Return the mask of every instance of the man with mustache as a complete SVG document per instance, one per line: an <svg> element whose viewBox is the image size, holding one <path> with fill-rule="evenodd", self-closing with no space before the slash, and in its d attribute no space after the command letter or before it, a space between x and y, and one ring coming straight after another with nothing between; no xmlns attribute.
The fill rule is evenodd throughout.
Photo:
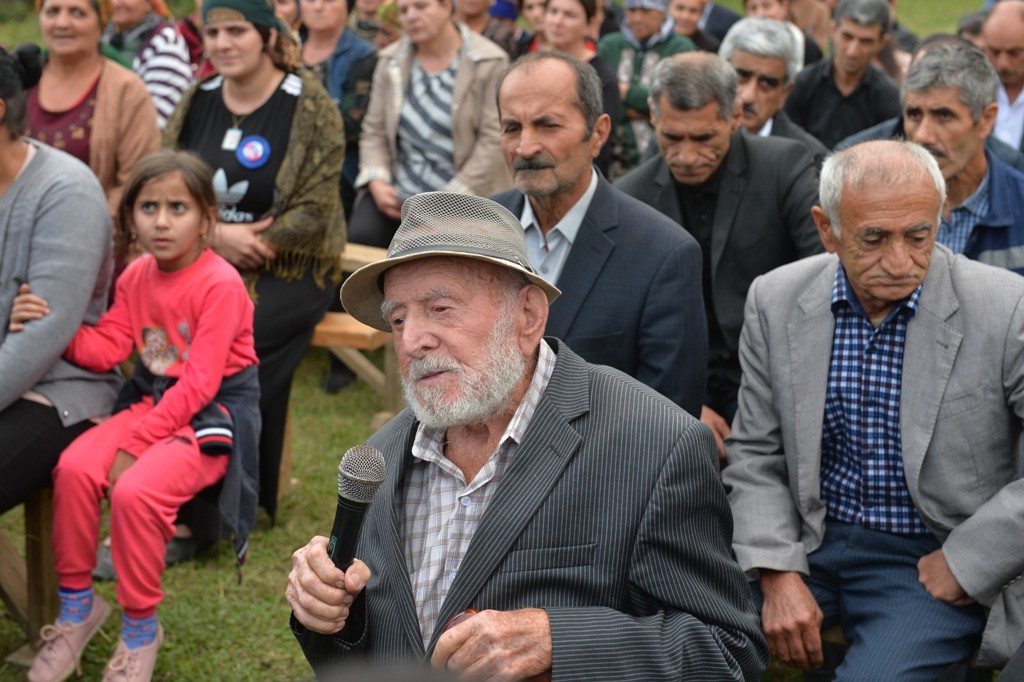
<svg viewBox="0 0 1024 682"><path fill-rule="evenodd" d="M1024 641L1024 555L1017 540L1024 531L1024 482L1019 473L1024 388L1024 278L955 254L935 242L947 184L933 156L913 142L872 140L829 156L821 172L820 205L813 209L818 231L828 253L787 265L756 279L749 289L740 348L744 378L723 476L735 518L734 550L760 601L763 627L774 655L806 670L823 665L821 629L840 625L850 645L835 674L836 681L964 679L944 675L944 670L977 652L976 667L1001 667Z"/></svg>
<svg viewBox="0 0 1024 682"><path fill-rule="evenodd" d="M758 680L767 663L767 652L744 576L730 555L731 517L714 458L714 441L709 429L661 395L619 371L587 363L555 337L543 337L549 305L561 292L529 267L522 226L510 212L492 201L470 195L435 192L417 194L402 205L402 220L385 259L355 271L341 288L345 310L366 324L391 332L408 406L367 442L385 455L386 476L366 514L353 565L342 571L327 557L328 538L317 537L295 552L286 595L293 610L292 628L315 672L326 675L334 663L368 658L384 663L420 661L474 680Z"/></svg>
<svg viewBox="0 0 1024 682"><path fill-rule="evenodd" d="M602 112L600 79L592 67L564 53L532 53L513 64L497 82L502 151L512 172L516 188L492 198L518 216L523 224L530 264L541 276L561 289L563 294L551 305L546 333L559 338L589 362L615 367L658 391L692 414L699 414L703 399L707 354L707 337L701 285L701 252L695 240L665 216L611 186L594 166L594 160L608 137L612 121Z"/></svg>
<svg viewBox="0 0 1024 682"><path fill-rule="evenodd" d="M913 62L903 86L903 125L906 138L922 145L935 157L946 183L947 195L936 240L956 253L962 253L974 259L1024 274L1024 174L1006 164L985 148L1000 106L996 103L997 76L994 68L979 49L965 42L934 46Z"/></svg>
<svg viewBox="0 0 1024 682"><path fill-rule="evenodd" d="M737 75L733 67L715 54L689 53L662 60L655 72L650 90L652 118L660 153L617 182L617 187L661 212L693 234L702 248L704 305L707 318L709 361L701 417L715 432L723 459L722 440L729 434L741 375L737 350L747 289L754 277L786 263L822 251L810 212L817 199L816 167L804 144L777 137L754 137L739 131L741 110L737 95Z"/></svg>
<svg viewBox="0 0 1024 682"><path fill-rule="evenodd" d="M792 89L800 64L799 48L789 27L780 21L759 17L746 17L732 26L717 53L737 70L739 88L738 96L742 106L741 125L754 135L767 136L771 135L796 140L806 145L814 157L816 167L820 169L828 150L820 141L790 119L782 108L787 96Z"/></svg>

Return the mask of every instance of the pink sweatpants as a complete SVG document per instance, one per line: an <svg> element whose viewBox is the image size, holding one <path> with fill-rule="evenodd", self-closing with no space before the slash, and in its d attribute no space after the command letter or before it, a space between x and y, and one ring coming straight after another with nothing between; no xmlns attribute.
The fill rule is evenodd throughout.
<svg viewBox="0 0 1024 682"><path fill-rule="evenodd" d="M186 425L168 439L153 444L123 473L113 489L110 524L112 558L117 575L117 598L122 607L131 612L152 612L164 596L161 586L166 544L173 535L173 524L179 507L205 488L221 479L227 470L228 457L204 455L199 451L193 429ZM91 571L95 567L102 499L109 493L108 474L123 436L133 423L154 408L149 397L80 435L62 454L53 474L54 484L53 510L54 514L53 542L56 569L61 587L78 590L87 589L92 583Z"/></svg>

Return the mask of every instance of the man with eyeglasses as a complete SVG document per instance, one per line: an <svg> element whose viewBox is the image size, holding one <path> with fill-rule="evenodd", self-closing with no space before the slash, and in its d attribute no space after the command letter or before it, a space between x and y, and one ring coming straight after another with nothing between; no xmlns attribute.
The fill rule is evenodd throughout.
<svg viewBox="0 0 1024 682"><path fill-rule="evenodd" d="M738 76L738 97L742 107L740 125L751 133L764 137L771 135L796 140L806 145L814 158L816 168L820 169L828 150L820 141L790 119L783 109L786 97L792 89L800 63L799 47L787 25L779 21L760 17L748 17L736 23L729 31L719 50L719 55L733 66Z"/></svg>
<svg viewBox="0 0 1024 682"><path fill-rule="evenodd" d="M714 431L723 458L722 440L729 434L740 380L738 344L747 289L755 277L784 264L822 250L810 212L817 199L817 175L812 157L805 146L790 139L752 136L739 131L742 109L737 97L737 74L731 66L717 55L695 52L673 56L658 63L649 90L652 121L660 154L644 163L616 183L619 188L678 222L698 240L703 254L703 295L707 318L709 362L701 418Z"/></svg>

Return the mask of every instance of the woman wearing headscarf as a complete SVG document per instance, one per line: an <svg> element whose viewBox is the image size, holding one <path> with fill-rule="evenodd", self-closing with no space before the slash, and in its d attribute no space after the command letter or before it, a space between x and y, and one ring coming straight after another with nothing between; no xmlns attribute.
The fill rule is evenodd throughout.
<svg viewBox="0 0 1024 682"><path fill-rule="evenodd" d="M338 192L345 139L338 107L314 75L301 67L298 45L283 27L268 0L204 0L203 20L206 51L219 75L200 82L186 93L164 130L164 145L194 151L213 169L220 214L211 246L241 271L256 301L254 327L261 391L260 504L272 515L276 512L278 478L291 383L297 365L340 280L340 254L345 244L345 223Z"/></svg>
<svg viewBox="0 0 1024 682"><path fill-rule="evenodd" d="M111 49L122 64L133 69L142 79L149 91L156 109L158 125L162 128L184 92L193 81L193 73L187 45L163 0L111 0L111 19L101 37L102 42Z"/></svg>
<svg viewBox="0 0 1024 682"><path fill-rule="evenodd" d="M85 163L93 170L105 192L111 216L116 214L122 187L137 160L159 148L160 141L155 109L145 86L137 75L102 54L99 45L102 28L109 19L109 0L35 0L47 58L38 85L27 92L25 135L67 152Z"/></svg>

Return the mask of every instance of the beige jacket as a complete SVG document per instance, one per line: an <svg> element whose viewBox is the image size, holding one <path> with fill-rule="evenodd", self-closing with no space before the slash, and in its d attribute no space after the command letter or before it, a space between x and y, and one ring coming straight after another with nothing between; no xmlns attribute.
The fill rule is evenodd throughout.
<svg viewBox="0 0 1024 682"><path fill-rule="evenodd" d="M111 215L115 217L123 186L137 161L160 147L160 133L157 123L157 115L149 93L142 81L135 73L108 59L106 59L99 80L89 148L89 165L99 180L106 195Z"/></svg>
<svg viewBox="0 0 1024 682"><path fill-rule="evenodd" d="M489 40L468 30L463 24L456 24L462 37L461 56L453 93L452 118L455 175L443 190L486 196L512 188L512 177L500 151L500 128L496 100L497 78L508 63L507 53ZM369 105L363 123L360 142L360 170L355 184L358 189L377 179L391 183L397 158L397 133L399 118L416 51L409 39L403 39L380 52L374 75Z"/></svg>

